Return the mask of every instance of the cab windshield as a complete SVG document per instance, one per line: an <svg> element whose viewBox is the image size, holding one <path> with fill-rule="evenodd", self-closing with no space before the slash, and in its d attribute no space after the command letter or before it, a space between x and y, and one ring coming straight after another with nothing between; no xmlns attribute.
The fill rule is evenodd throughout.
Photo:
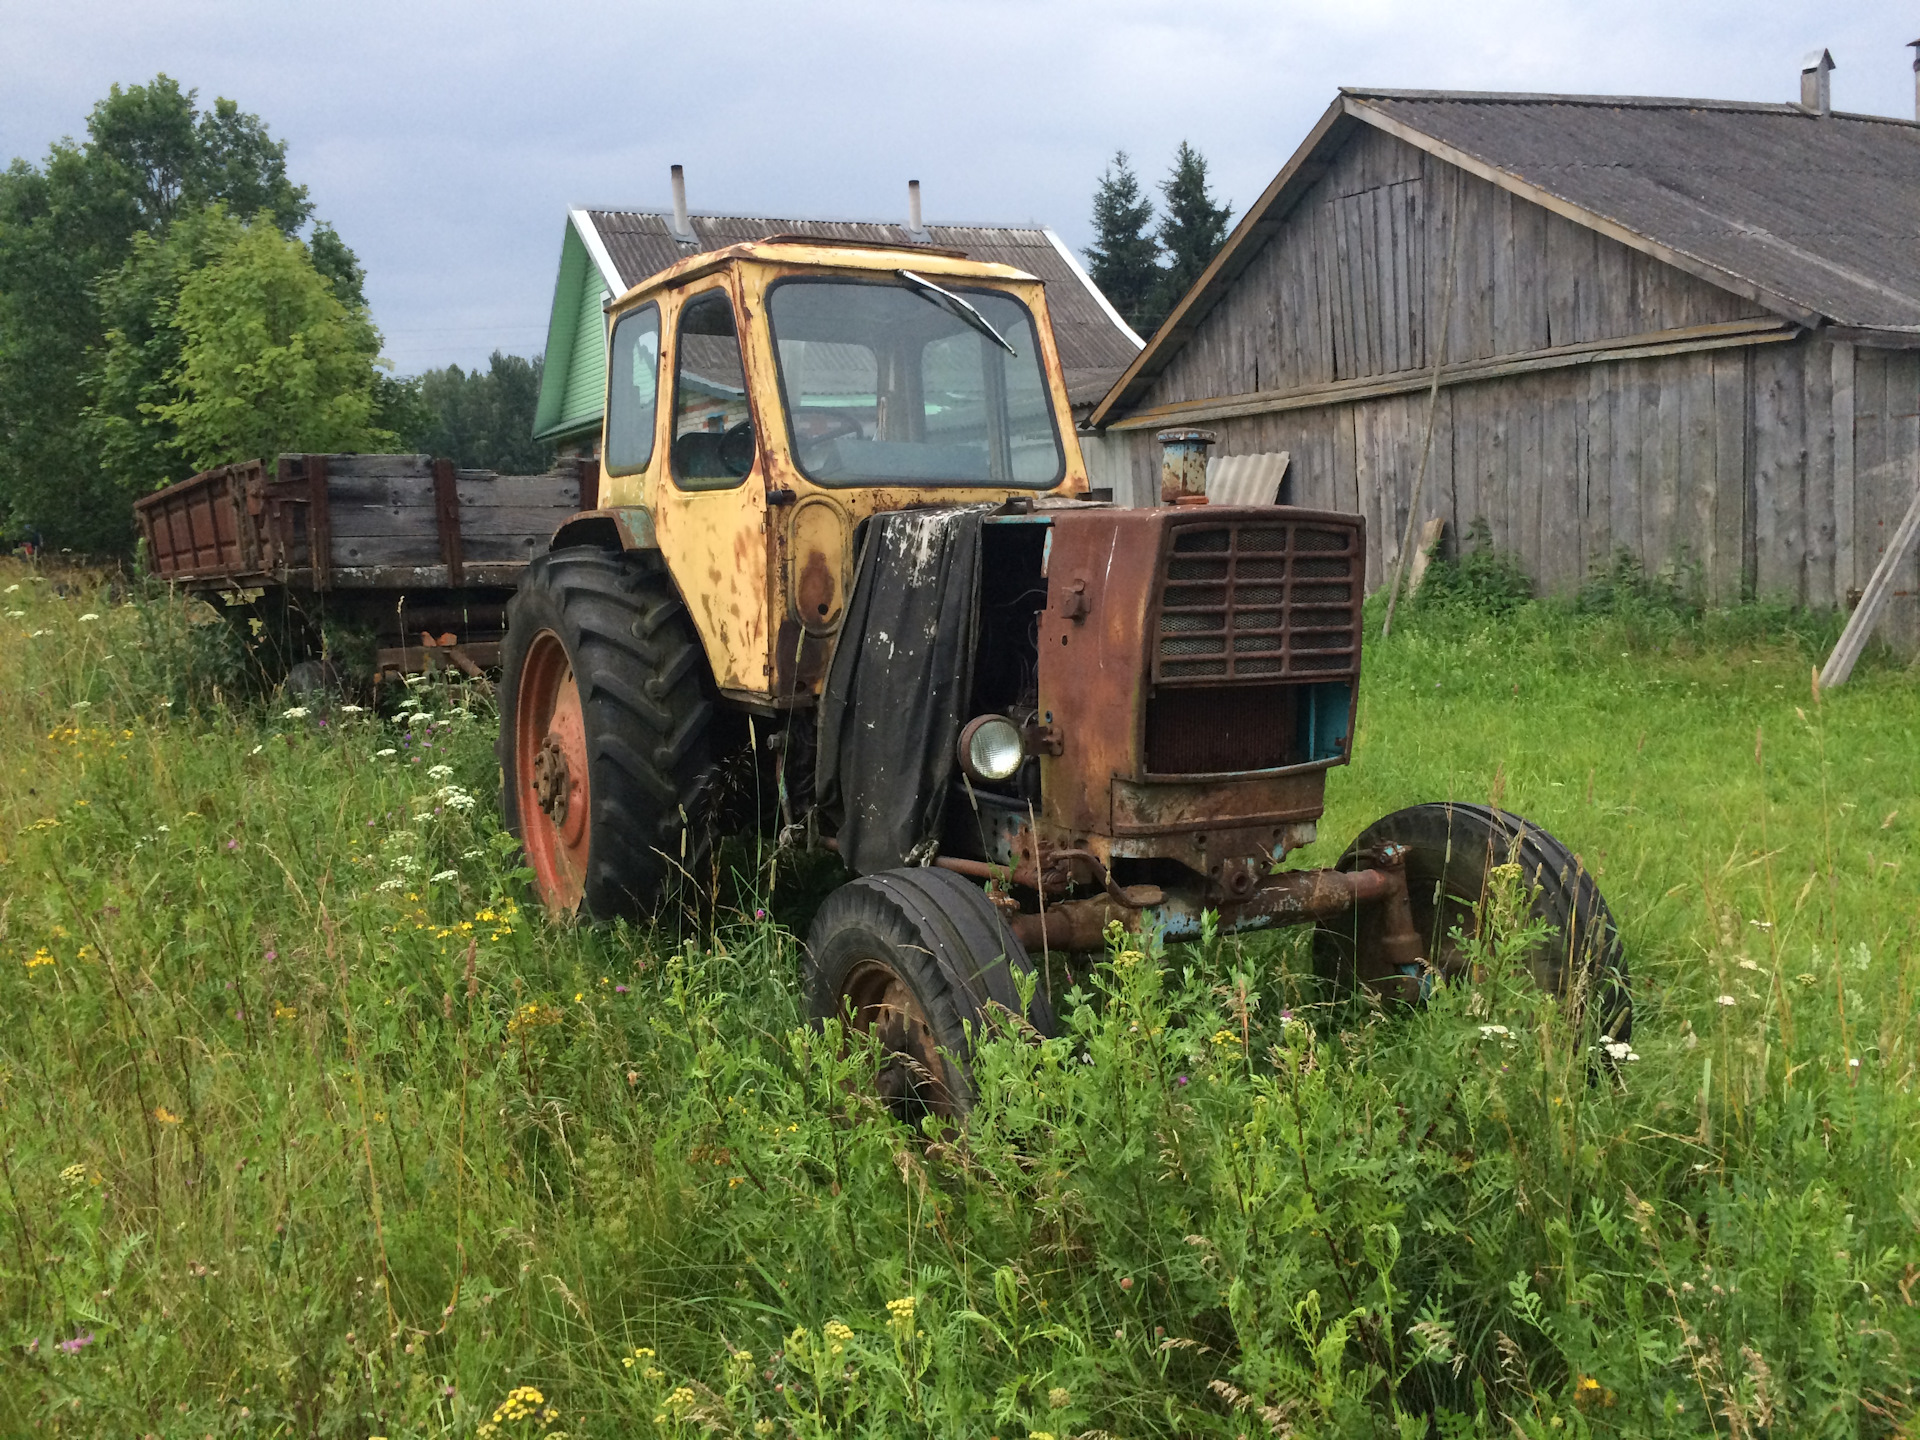
<svg viewBox="0 0 1920 1440"><path fill-rule="evenodd" d="M950 285L1005 344L933 297L903 281L793 278L774 284L767 305L793 459L808 478L825 485L866 485L889 482L1051 488L1064 478L1064 459L1031 314L1023 303L999 291Z"/></svg>

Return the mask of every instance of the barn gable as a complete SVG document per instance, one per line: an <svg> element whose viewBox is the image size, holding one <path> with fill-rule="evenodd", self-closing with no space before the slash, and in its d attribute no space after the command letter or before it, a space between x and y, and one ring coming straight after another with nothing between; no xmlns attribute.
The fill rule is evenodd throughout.
<svg viewBox="0 0 1920 1440"><path fill-rule="evenodd" d="M1383 131L1355 131L1234 281L1239 303L1211 308L1167 359L1153 384L1154 406L1222 396L1229 376L1250 377L1250 391L1292 391L1431 367L1437 342L1430 311L1439 308L1450 260L1457 302L1445 347L1447 362L1455 364L1769 315L1764 308L1533 204ZM1449 254L1455 210L1460 214L1460 244Z"/></svg>

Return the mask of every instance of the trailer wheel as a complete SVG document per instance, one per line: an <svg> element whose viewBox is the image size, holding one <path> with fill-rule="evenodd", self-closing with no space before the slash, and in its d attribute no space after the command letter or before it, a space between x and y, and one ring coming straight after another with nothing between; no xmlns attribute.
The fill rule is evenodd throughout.
<svg viewBox="0 0 1920 1440"><path fill-rule="evenodd" d="M709 730L714 707L707 693L704 658L678 596L656 563L587 546L562 549L534 558L508 607L498 747L506 824L523 846L542 901L554 910L603 920L652 910L675 873L691 871L707 850L712 764Z"/></svg>
<svg viewBox="0 0 1920 1440"><path fill-rule="evenodd" d="M1543 990L1571 1000L1598 1023L1596 1032L1624 1042L1633 1023L1627 968L1616 924L1591 874L1563 844L1543 830L1510 813L1478 805L1431 803L1406 808L1378 819L1359 835L1335 867L1349 871L1367 865L1378 848L1389 843L1403 847L1413 919L1433 971L1450 980L1468 975L1470 959L1456 934L1472 938L1483 924L1490 872L1498 865L1518 863L1522 884L1534 890L1531 915L1552 925L1555 933L1526 956L1534 978ZM1361 985L1387 993L1416 991L1414 980L1388 974L1377 960L1381 906L1366 906L1316 928L1313 941L1315 972L1337 997L1349 996Z"/></svg>
<svg viewBox="0 0 1920 1440"><path fill-rule="evenodd" d="M968 1068L971 1046L967 1026L978 1035L990 1003L1022 1014L1015 977L1032 973L1026 952L978 886L938 867L883 871L849 882L827 897L816 916L808 938L805 986L807 1006L812 1019L844 1018L853 1030L876 1033L890 1058L876 1077L880 1097L901 1119L914 1123L927 1114L957 1118L971 1109L974 1095ZM1042 1034L1051 1033L1054 1018L1044 993L1037 987L1025 1019Z"/></svg>

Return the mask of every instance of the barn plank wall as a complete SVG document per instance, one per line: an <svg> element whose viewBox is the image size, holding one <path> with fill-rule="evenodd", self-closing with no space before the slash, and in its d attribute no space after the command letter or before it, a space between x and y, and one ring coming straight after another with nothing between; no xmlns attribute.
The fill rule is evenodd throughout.
<svg viewBox="0 0 1920 1440"><path fill-rule="evenodd" d="M1920 351L1878 350L1803 334L1791 339L1580 365L1442 386L1434 412L1434 438L1419 518L1444 517L1456 538L1481 519L1545 591L1568 593L1623 549L1651 571L1679 570L1720 604L1758 595L1816 607L1843 606L1866 580L1920 480ZM1362 129L1139 400L1137 409L1421 371L1434 364L1452 223L1460 222L1445 362L1450 365L1767 315L1759 307L1506 192L1378 131ZM1395 565L1427 426L1428 394L1419 391L1210 421L1220 455L1291 451L1282 502L1358 512L1368 517L1368 587L1378 588ZM1908 651L1920 649L1920 554L1908 558L1881 634ZM1129 433L1138 492L1156 494L1160 452L1148 430Z"/></svg>

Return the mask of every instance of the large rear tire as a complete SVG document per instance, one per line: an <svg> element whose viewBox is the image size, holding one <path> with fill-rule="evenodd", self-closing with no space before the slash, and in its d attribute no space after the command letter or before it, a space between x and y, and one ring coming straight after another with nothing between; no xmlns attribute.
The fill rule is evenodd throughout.
<svg viewBox="0 0 1920 1440"><path fill-rule="evenodd" d="M1393 812L1363 830L1336 866L1349 871L1368 865L1385 844L1403 849L1414 925L1432 970L1446 979L1468 978L1470 959L1460 937L1470 939L1483 933L1490 876L1495 867L1517 862L1523 889L1534 892L1529 913L1552 928L1552 934L1529 952L1525 961L1541 989L1571 1001L1598 1026L1594 1034L1624 1042L1633 1023L1627 967L1617 927L1592 875L1560 841L1520 817L1478 804L1428 803ZM1370 904L1316 928L1313 944L1316 973L1337 997L1351 996L1361 985L1387 992L1404 988L1402 977L1388 973L1377 961L1384 906Z"/></svg>
<svg viewBox="0 0 1920 1440"><path fill-rule="evenodd" d="M498 749L506 826L522 843L542 901L552 910L600 920L652 911L675 876L692 872L708 849L713 763L709 738L713 709L703 652L671 582L654 559L574 546L534 558L508 608Z"/></svg>
<svg viewBox="0 0 1920 1440"><path fill-rule="evenodd" d="M979 886L939 868L906 868L865 876L840 887L823 902L809 934L805 990L808 1009L815 1021L841 1017L856 1031L877 1033L890 1058L876 1077L880 1098L902 1119L915 1124L927 1113L954 1119L969 1111L975 1098L969 1071L971 1038L980 1033L990 1004L1024 1016L1041 1034L1051 1033L1054 1018L1044 992L1036 985L1031 1005L1023 1010L1015 978L1033 973L1025 951Z"/></svg>

